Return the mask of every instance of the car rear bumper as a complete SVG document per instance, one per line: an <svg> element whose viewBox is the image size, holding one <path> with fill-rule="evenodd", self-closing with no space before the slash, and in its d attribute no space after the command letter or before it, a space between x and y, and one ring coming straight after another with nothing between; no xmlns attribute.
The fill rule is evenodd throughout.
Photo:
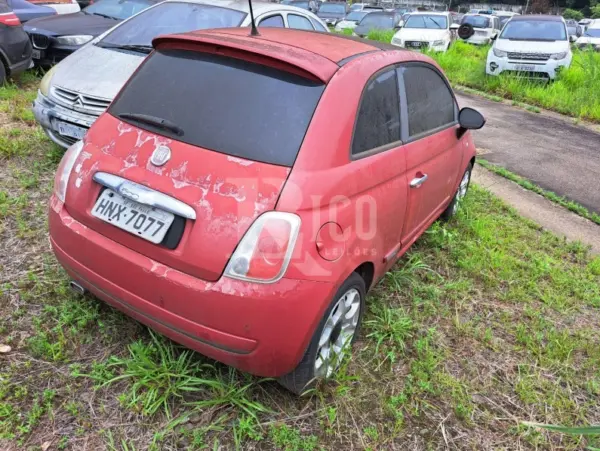
<svg viewBox="0 0 600 451"><path fill-rule="evenodd" d="M38 97L33 101L32 109L35 119L42 127L51 140L62 147L66 148L73 144L77 139L66 136L60 134L55 124L55 120L63 121L87 129L89 129L98 116L90 115L74 111L58 104L42 94L38 90Z"/></svg>
<svg viewBox="0 0 600 451"><path fill-rule="evenodd" d="M254 284L224 277L213 283L201 280L165 266L111 240L75 220L57 198L53 195L49 212L50 241L56 257L72 278L99 298L132 317L176 341L207 356L239 369L261 376L274 377L286 374L293 370L301 358L324 311L336 288L332 283L283 279L273 284Z"/></svg>
<svg viewBox="0 0 600 451"><path fill-rule="evenodd" d="M504 72L509 72L520 73L524 76L532 78L546 77L550 79L554 79L559 71L563 68L569 68L571 61L571 55L562 60L533 61L523 60L511 60L508 58L502 58L496 57L491 50L486 61L486 73L489 75L499 75Z"/></svg>
<svg viewBox="0 0 600 451"><path fill-rule="evenodd" d="M489 36L480 36L474 35L469 38L464 41L475 45L485 45L490 44L491 40Z"/></svg>

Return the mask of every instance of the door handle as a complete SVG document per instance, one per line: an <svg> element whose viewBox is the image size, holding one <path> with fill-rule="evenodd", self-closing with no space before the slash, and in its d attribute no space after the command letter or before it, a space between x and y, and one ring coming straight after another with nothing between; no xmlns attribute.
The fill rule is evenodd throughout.
<svg viewBox="0 0 600 451"><path fill-rule="evenodd" d="M426 174L424 174L420 177L418 177L411 180L410 185L411 188L418 188L428 179L428 175Z"/></svg>

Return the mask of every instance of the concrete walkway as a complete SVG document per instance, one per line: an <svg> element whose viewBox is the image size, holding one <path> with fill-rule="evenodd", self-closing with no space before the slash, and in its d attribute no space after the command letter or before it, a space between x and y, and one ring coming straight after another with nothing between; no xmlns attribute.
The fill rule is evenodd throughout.
<svg viewBox="0 0 600 451"><path fill-rule="evenodd" d="M525 189L503 177L497 175L476 164L473 175L473 182L487 189L513 207L523 216L530 219L558 236L564 236L570 241L579 241L590 246L593 253L600 254L600 226L562 207L531 191Z"/></svg>
<svg viewBox="0 0 600 451"><path fill-rule="evenodd" d="M475 143L485 159L495 164L502 166L544 188L579 203L592 211L600 213L600 134L583 125L574 125L573 119L550 112L534 113L500 102L494 102L479 96L459 92L457 95L460 106L470 106L480 111L487 119L486 127L474 133Z"/></svg>

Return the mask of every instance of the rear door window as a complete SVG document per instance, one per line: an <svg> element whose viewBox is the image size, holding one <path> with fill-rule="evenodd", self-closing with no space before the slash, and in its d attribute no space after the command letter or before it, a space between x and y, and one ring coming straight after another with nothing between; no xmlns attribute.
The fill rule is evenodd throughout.
<svg viewBox="0 0 600 451"><path fill-rule="evenodd" d="M356 155L400 140L400 107L398 95L398 87L396 73L393 68L379 74L368 83L362 95L361 103L359 107L354 133L352 147L352 154Z"/></svg>
<svg viewBox="0 0 600 451"><path fill-rule="evenodd" d="M305 17L299 15L293 14L288 14L287 17L289 28L305 30L309 30L313 31L314 29L310 21Z"/></svg>
<svg viewBox="0 0 600 451"><path fill-rule="evenodd" d="M322 24L315 20L312 20L312 23L314 27L317 31L323 32L327 32L327 30Z"/></svg>
<svg viewBox="0 0 600 451"><path fill-rule="evenodd" d="M412 65L401 68L405 87L408 117L408 130L410 138L449 126L455 122L457 109L453 94L444 80L434 69L423 65Z"/></svg>
<svg viewBox="0 0 600 451"><path fill-rule="evenodd" d="M109 113L141 128L170 137L175 140L230 155L283 166L292 166L295 160L316 107L324 90L324 84L285 71L225 56L184 50L165 49L155 51L132 77L110 107ZM147 123L124 118L133 115L143 115L165 120L178 128L179 132L156 127Z"/></svg>
<svg viewBox="0 0 600 451"><path fill-rule="evenodd" d="M264 27L268 27L283 28L285 27L283 17L280 15L275 15L268 17L260 21L259 26Z"/></svg>

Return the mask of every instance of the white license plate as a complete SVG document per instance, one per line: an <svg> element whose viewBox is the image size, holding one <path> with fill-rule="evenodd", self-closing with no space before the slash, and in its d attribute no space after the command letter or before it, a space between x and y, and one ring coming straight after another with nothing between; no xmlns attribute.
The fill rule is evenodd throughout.
<svg viewBox="0 0 600 451"><path fill-rule="evenodd" d="M35 59L41 59L42 55L41 51L36 49L33 49L32 52L32 58Z"/></svg>
<svg viewBox="0 0 600 451"><path fill-rule="evenodd" d="M536 70L536 66L534 65L517 65L515 66L516 70L520 71L535 72Z"/></svg>
<svg viewBox="0 0 600 451"><path fill-rule="evenodd" d="M59 134L80 140L84 137L87 131L85 128L59 121L54 122L55 127L59 133Z"/></svg>
<svg viewBox="0 0 600 451"><path fill-rule="evenodd" d="M106 189L102 193L92 210L92 215L102 220L133 234L156 244L160 243L163 239L174 219L174 214L148 206L128 199L113 191Z"/></svg>

